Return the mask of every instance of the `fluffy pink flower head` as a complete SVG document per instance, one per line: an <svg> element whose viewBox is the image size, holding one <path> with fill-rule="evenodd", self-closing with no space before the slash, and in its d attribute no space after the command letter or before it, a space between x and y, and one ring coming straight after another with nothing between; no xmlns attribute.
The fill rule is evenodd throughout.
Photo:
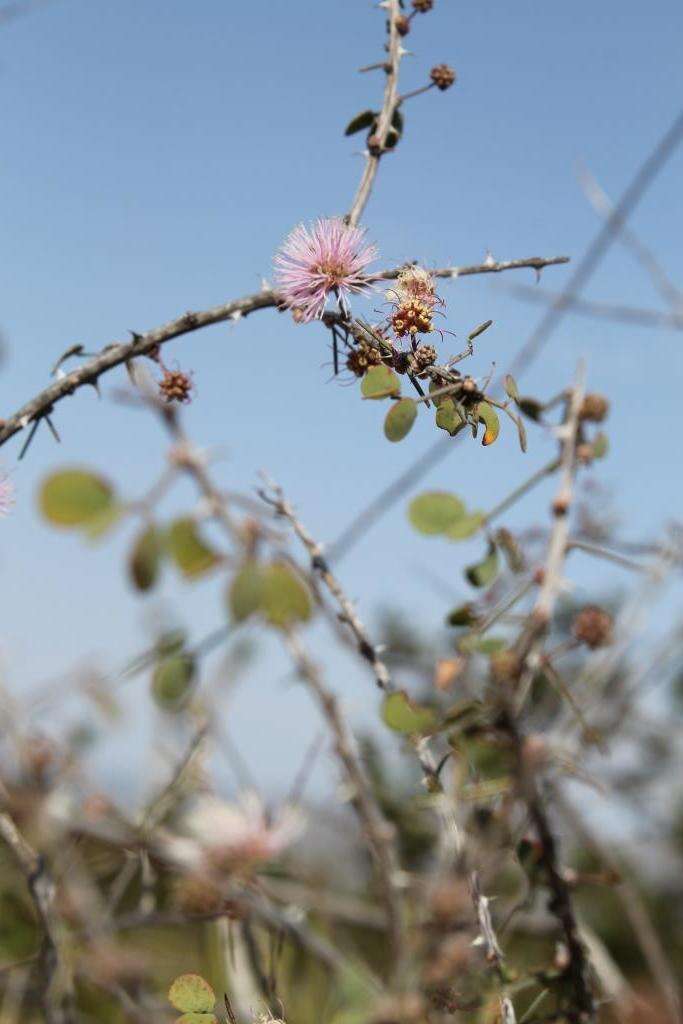
<svg viewBox="0 0 683 1024"><path fill-rule="evenodd" d="M14 485L10 479L0 471L0 517L8 514L14 501Z"/></svg>
<svg viewBox="0 0 683 1024"><path fill-rule="evenodd" d="M328 295L332 292L344 297L353 292L359 292L368 286L364 274L366 267L378 256L375 246L365 243L365 230L347 225L341 218L318 219L310 229L301 223L288 235L274 260L276 271L276 286L285 305L297 312L300 322L309 322L322 316Z"/></svg>

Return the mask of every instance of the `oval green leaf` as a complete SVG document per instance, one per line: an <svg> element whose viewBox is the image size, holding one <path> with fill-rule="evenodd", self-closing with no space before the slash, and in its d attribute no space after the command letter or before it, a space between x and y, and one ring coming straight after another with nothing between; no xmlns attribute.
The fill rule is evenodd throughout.
<svg viewBox="0 0 683 1024"><path fill-rule="evenodd" d="M165 711L177 711L184 705L189 697L195 673L195 659L189 654L184 652L167 657L158 663L153 673L152 680L152 694L155 700Z"/></svg>
<svg viewBox="0 0 683 1024"><path fill-rule="evenodd" d="M446 618L446 624L456 627L461 626L470 626L475 624L479 618L473 605L468 602L453 609Z"/></svg>
<svg viewBox="0 0 683 1024"><path fill-rule="evenodd" d="M507 648L508 643L503 637L486 637L476 633L471 634L461 637L458 643L458 649L461 653L466 654L480 653L486 655L491 655Z"/></svg>
<svg viewBox="0 0 683 1024"><path fill-rule="evenodd" d="M175 1008L184 1013L193 1012L209 1012L215 1007L215 994L212 988L204 978L197 974L188 973L177 977L170 987L168 994L168 999Z"/></svg>
<svg viewBox="0 0 683 1024"><path fill-rule="evenodd" d="M410 522L420 532L426 535L436 535L445 533L456 521L465 515L465 508L461 500L454 495L446 492L427 492L416 497L410 504L408 512Z"/></svg>
<svg viewBox="0 0 683 1024"><path fill-rule="evenodd" d="M436 425L447 432L453 437L466 425L466 421L460 415L453 399L446 397L439 402L435 417Z"/></svg>
<svg viewBox="0 0 683 1024"><path fill-rule="evenodd" d="M263 588L261 602L261 607L267 621L278 628L286 628L294 623L308 621L312 613L312 604L309 590L296 573L285 563L273 563L263 571Z"/></svg>
<svg viewBox="0 0 683 1024"><path fill-rule="evenodd" d="M499 565L499 560L497 548L494 543L490 543L488 552L486 556L483 560L468 567L465 571L466 579L474 586L480 588L488 586L497 576Z"/></svg>
<svg viewBox="0 0 683 1024"><path fill-rule="evenodd" d="M420 705L410 699L404 691L397 691L387 695L382 706L382 717L384 721L392 730L406 735L423 734L431 731L437 723L437 716L435 711L431 708Z"/></svg>
<svg viewBox="0 0 683 1024"><path fill-rule="evenodd" d="M365 399L381 399L400 394L401 387L399 378L390 368L384 365L378 365L370 368L364 376L361 383L361 393Z"/></svg>
<svg viewBox="0 0 683 1024"><path fill-rule="evenodd" d="M110 512L115 503L113 489L105 479L88 471L76 469L57 471L44 480L40 491L39 502L42 515L54 525L68 528L83 526Z"/></svg>
<svg viewBox="0 0 683 1024"><path fill-rule="evenodd" d="M228 591L228 606L232 617L235 622L242 622L261 608L264 590L264 577L262 568L255 560L249 560L241 568L231 582Z"/></svg>
<svg viewBox="0 0 683 1024"><path fill-rule="evenodd" d="M410 431L417 416L417 405L411 398L404 398L393 404L385 418L384 431L386 438L392 442L400 442Z"/></svg>
<svg viewBox="0 0 683 1024"><path fill-rule="evenodd" d="M129 558L128 567L130 578L135 588L141 592L145 592L153 588L158 579L163 553L163 538L156 526L150 525L144 529L138 535L134 542Z"/></svg>
<svg viewBox="0 0 683 1024"><path fill-rule="evenodd" d="M445 532L445 535L448 539L456 541L467 539L475 534L481 527L484 522L485 516L480 512L476 512L464 516L454 521Z"/></svg>
<svg viewBox="0 0 683 1024"><path fill-rule="evenodd" d="M220 561L219 557L205 542L199 533L197 524L191 517L182 517L174 521L169 528L166 540L168 552L178 568L186 578L190 579L200 576L214 567Z"/></svg>

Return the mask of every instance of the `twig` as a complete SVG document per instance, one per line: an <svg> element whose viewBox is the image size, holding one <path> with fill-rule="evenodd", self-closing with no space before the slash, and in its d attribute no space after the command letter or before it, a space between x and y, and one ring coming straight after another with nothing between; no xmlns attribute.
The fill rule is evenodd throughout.
<svg viewBox="0 0 683 1024"><path fill-rule="evenodd" d="M266 503L275 509L276 514L286 518L291 525L296 535L306 549L310 557L312 571L318 575L340 607L342 614L342 621L347 623L355 639L359 653L372 667L378 687L387 693L393 688L388 667L379 655L377 646L371 642L364 626L357 613L353 604L346 595L340 583L331 571L320 544L315 540L298 518L292 506L286 499L281 488L269 480L270 492L260 489L259 494Z"/></svg>
<svg viewBox="0 0 683 1024"><path fill-rule="evenodd" d="M526 343L520 350L512 365L512 373L516 375L529 368L562 319L572 300L578 296L589 281L605 253L619 235L625 223L656 176L677 148L683 138L683 112L681 112L638 169L635 175L574 270L563 292L545 313Z"/></svg>
<svg viewBox="0 0 683 1024"><path fill-rule="evenodd" d="M59 935L59 925L55 917L54 909L55 887L42 856L34 850L21 834L9 814L0 811L0 836L10 848L25 879L37 914L43 928L43 942L38 957L37 972L37 989L47 1024L72 1024L73 1018L69 1012L62 1007L60 994L55 990L56 976L61 967Z"/></svg>
<svg viewBox="0 0 683 1024"><path fill-rule="evenodd" d="M367 153L364 170L353 201L346 218L348 223L353 226L357 225L367 204L378 169L380 160L385 148L386 141L398 100L398 73L402 53L401 38L398 29L398 19L401 13L399 0L388 0L387 12L388 54L386 65L386 80L382 107L379 116L372 146Z"/></svg>
<svg viewBox="0 0 683 1024"><path fill-rule="evenodd" d="M335 751L354 792L353 805L364 828L366 838L375 863L382 898L386 908L392 953L393 974L400 969L406 953L402 904L398 882L399 866L395 846L393 827L385 819L375 799L354 747L354 742L334 694L324 685L317 667L310 658L295 633L289 632L286 638L286 643L300 676L316 698L334 739Z"/></svg>
<svg viewBox="0 0 683 1024"><path fill-rule="evenodd" d="M683 330L683 313L668 312L619 304L613 304L596 301L589 301L577 297L565 300L566 309L581 316L606 319L627 325L652 327L679 331ZM561 293L524 285L512 285L505 290L522 299L538 304L550 305L558 302Z"/></svg>
<svg viewBox="0 0 683 1024"><path fill-rule="evenodd" d="M58 403L88 385L96 387L100 377L108 372L137 358L154 353L164 344L208 326L231 320L237 321L256 311L277 307L279 300L277 293L270 288L199 312L188 312L166 324L140 334L134 333L131 342L114 342L106 346L95 356L53 382L33 397L8 418L0 421L0 446L31 424L35 424ZM496 272L540 265L546 266L567 261L567 257L555 257L548 259L535 258L507 261L497 264L488 263L458 267L444 268L435 272L438 277L457 277ZM381 271L369 277L368 282L395 279L401 271L400 267Z"/></svg>

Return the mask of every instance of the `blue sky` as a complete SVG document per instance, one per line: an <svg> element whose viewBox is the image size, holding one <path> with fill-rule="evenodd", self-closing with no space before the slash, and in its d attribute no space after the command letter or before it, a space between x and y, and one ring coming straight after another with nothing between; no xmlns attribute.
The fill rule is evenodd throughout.
<svg viewBox="0 0 683 1024"><path fill-rule="evenodd" d="M281 239L298 220L345 212L361 171L360 141L342 136L351 115L376 103L383 83L378 73L358 75L357 67L381 58L382 14L369 0L264 0L182 3L177 0L56 0L26 16L0 25L0 85L3 97L0 322L7 349L0 371L0 414L9 413L45 383L56 356L75 341L93 347L258 288ZM577 165L583 160L614 198L679 110L683 89L680 44L683 10L677 1L486 4L437 0L433 14L416 19L402 70L402 89L419 87L435 62L453 63L460 80L450 93L421 96L406 106L406 135L396 154L386 158L364 221L386 264L417 258L429 265L478 262L489 249L497 258L565 254L577 259L600 224L577 183ZM104 381L101 402L89 391L59 406L60 450L42 430L25 461L16 466L17 442L2 449L0 462L17 484L17 509L0 524L0 569L5 597L0 625L0 665L10 689L23 693L85 661L113 670L145 643L154 617L168 612L200 636L222 620L219 582L187 587L167 574L160 594L142 600L130 592L122 566L131 535L127 529L96 548L44 526L35 511L35 490L43 475L58 464L100 466L131 495L146 489L160 467L166 445L155 423L113 402L113 374ZM425 415L404 444L390 447L381 434L381 411L330 379L326 338L316 327L295 328L287 318L267 311L236 325L219 326L172 344L165 357L194 371L198 397L187 413L186 427L198 443L226 451L218 472L228 487L250 489L262 467L280 481L315 535L330 542L364 502L434 441L434 426ZM601 468L630 536L652 535L680 512L681 334L567 317L523 387L550 395L568 382L581 355L587 360L590 385L613 399L610 458ZM406 522L404 501L340 565L340 574L368 621L389 597L424 627L440 622L446 606L428 578L435 572L460 596L466 592L460 569L478 553L478 544L448 547L416 537ZM316 721L301 690L283 685L288 665L272 645L231 705L230 724L266 784L292 773ZM534 281L526 272L519 277L466 279L444 286L449 327L461 337L485 318L495 320L470 367L477 375L505 365L536 324L541 311L510 296L505 284ZM456 491L484 509L550 455L551 441L534 431L525 457L509 431L491 450L463 443L430 475L429 485ZM682 286L681 151L669 163L631 221ZM611 250L586 294L597 299L651 307L662 303L642 269L618 246ZM329 679L344 692L355 722L373 719L376 699L369 681L345 660L334 658ZM116 769L133 775L156 719L144 711L106 749L126 749L128 762ZM619 584L623 576L577 564L579 587ZM541 492L511 515L511 526L546 508L547 494ZM570 271L558 267L545 273L542 285L561 289ZM147 709L143 679L129 689L131 707ZM254 758L251 738L256 730L270 757ZM181 487L167 509L186 507L191 492Z"/></svg>

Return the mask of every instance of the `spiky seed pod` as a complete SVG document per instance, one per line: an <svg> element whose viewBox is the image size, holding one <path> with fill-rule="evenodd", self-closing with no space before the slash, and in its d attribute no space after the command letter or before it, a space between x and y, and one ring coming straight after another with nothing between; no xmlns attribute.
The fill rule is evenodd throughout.
<svg viewBox="0 0 683 1024"><path fill-rule="evenodd" d="M408 371L414 376L423 378L427 376L425 370L436 362L437 354L435 347L431 345L421 345L413 352L408 354Z"/></svg>
<svg viewBox="0 0 683 1024"><path fill-rule="evenodd" d="M410 31L410 19L404 15L400 15L396 18L396 22L395 22L398 33L402 36L406 36Z"/></svg>
<svg viewBox="0 0 683 1024"><path fill-rule="evenodd" d="M434 0L412 0L412 5L415 11L419 13L426 13L432 10L434 4Z"/></svg>
<svg viewBox="0 0 683 1024"><path fill-rule="evenodd" d="M602 422L607 417L609 410L609 402L606 397L598 393L587 393L584 398L579 414L581 420L593 422Z"/></svg>
<svg viewBox="0 0 683 1024"><path fill-rule="evenodd" d="M592 649L610 645L613 641L613 619L609 613L595 605L590 605L583 608L575 617L572 624L572 632L575 639Z"/></svg>
<svg viewBox="0 0 683 1024"><path fill-rule="evenodd" d="M391 318L391 326L397 337L401 338L407 336L413 337L418 334L429 333L433 330L433 323L432 318L433 312L431 307L422 301L411 300L397 307Z"/></svg>
<svg viewBox="0 0 683 1024"><path fill-rule="evenodd" d="M172 371L164 368L163 378L158 384L160 396L167 404L175 402L188 403L191 399L191 395L193 383L190 375L182 371Z"/></svg>
<svg viewBox="0 0 683 1024"><path fill-rule="evenodd" d="M362 342L349 353L346 363L347 368L358 377L362 377L371 366L382 364L382 356L379 350L371 345Z"/></svg>
<svg viewBox="0 0 683 1024"><path fill-rule="evenodd" d="M451 87L456 82L456 71L446 64L439 64L431 69L430 76L432 82L439 90L444 91Z"/></svg>

